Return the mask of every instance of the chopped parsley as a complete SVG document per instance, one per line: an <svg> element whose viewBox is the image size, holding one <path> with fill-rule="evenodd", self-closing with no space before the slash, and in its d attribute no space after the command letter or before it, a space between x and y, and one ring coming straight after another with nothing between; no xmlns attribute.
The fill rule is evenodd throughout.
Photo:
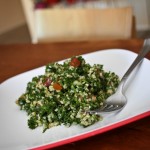
<svg viewBox="0 0 150 150"><path fill-rule="evenodd" d="M57 126L62 124L67 126L71 126L73 124L78 124L84 127L86 127L95 123L102 119L100 115L92 114L85 113L85 110L90 110L102 107L104 101L108 97L114 93L117 87L119 82L119 78L115 73L111 72L105 72L103 69L103 65L97 64L91 65L85 62L84 58L81 56L77 56L67 60L62 64L56 63L52 63L47 65L45 70L45 74L33 78L32 81L27 84L26 92L20 96L16 102L20 107L21 110L25 110L29 116L28 123L29 128L34 129L39 126L43 126L43 132L52 127Z"/></svg>

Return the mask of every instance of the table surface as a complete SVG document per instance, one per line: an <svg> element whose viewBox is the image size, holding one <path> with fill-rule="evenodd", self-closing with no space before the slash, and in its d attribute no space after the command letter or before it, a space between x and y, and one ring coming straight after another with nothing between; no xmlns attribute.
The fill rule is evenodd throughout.
<svg viewBox="0 0 150 150"><path fill-rule="evenodd" d="M137 53L140 49L142 47L143 41L142 39L133 39L129 40L105 40L101 41L81 42L70 42L58 43L36 44L37 45L29 44L22 44L4 45L0 45L0 83L11 77L23 72L42 66L50 62L58 61L72 56L79 55L99 50L116 48L127 49ZM146 150L150 150L150 117L147 117L137 121L110 131L105 133L101 134L82 140L71 143L54 148L56 150L79 150L83 149L88 150L115 150L119 149L124 150L142 150L140 149ZM150 60L150 53L146 57Z"/></svg>

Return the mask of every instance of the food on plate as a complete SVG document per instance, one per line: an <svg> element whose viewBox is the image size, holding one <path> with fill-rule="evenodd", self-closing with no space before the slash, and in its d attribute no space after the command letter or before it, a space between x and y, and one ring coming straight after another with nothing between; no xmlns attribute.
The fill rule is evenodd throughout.
<svg viewBox="0 0 150 150"><path fill-rule="evenodd" d="M20 107L20 109L26 111L28 115L29 119L28 120L28 124L29 128L34 129L39 126L43 126L43 132L50 128L54 126L63 125L71 126L73 124L78 124L84 127L86 127L95 123L102 119L102 117L98 115L86 113L85 110L90 110L102 107L105 99L114 93L119 83L119 77L113 72L107 72L103 70L103 65L97 64L91 65L85 62L85 59L81 56L77 56L71 58L67 60L62 64L57 63L51 63L47 65L45 70L45 74L34 77L31 82L28 83L25 93L20 96L16 102Z"/></svg>

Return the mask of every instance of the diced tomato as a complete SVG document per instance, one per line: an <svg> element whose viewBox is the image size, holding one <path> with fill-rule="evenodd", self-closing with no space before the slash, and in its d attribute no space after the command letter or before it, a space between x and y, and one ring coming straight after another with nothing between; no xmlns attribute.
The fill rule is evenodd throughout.
<svg viewBox="0 0 150 150"><path fill-rule="evenodd" d="M70 63L70 65L76 67L80 66L81 63L79 59L75 57L74 59L73 57Z"/></svg>
<svg viewBox="0 0 150 150"><path fill-rule="evenodd" d="M54 89L57 90L61 90L62 88L62 86L58 83L54 83L53 86Z"/></svg>

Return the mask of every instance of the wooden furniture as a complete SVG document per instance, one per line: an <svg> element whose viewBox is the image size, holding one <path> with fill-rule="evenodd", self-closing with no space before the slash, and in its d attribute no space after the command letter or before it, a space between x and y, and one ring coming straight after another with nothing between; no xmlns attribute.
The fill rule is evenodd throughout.
<svg viewBox="0 0 150 150"><path fill-rule="evenodd" d="M34 9L33 1L29 0L22 0L22 2L27 22L31 36L32 40L32 43L62 41L84 41L106 39L128 39L132 37L135 29L133 22L133 16L132 7L123 7L105 8L101 9L97 8L65 8L57 9L59 8L51 9Z"/></svg>
<svg viewBox="0 0 150 150"><path fill-rule="evenodd" d="M75 55L79 55L99 50L111 48L121 48L130 50L137 53L142 46L144 40L136 39L131 40L106 40L102 41L80 42L67 42L44 44L35 44L37 45L30 44L26 44L0 45L0 83L7 79L13 76L31 69L42 66L48 63L64 59ZM88 150L128 150L139 150L143 149L146 150L150 149L149 139L150 135L150 116L140 120L118 128L105 133L101 134L79 141L74 142L69 144L54 148L54 150L75 150L79 149L79 150L83 149ZM148 54L146 58L150 59L150 54Z"/></svg>
<svg viewBox="0 0 150 150"><path fill-rule="evenodd" d="M129 6L125 8L120 8L98 9L65 9L43 10L36 10L35 13L36 28L38 40L39 42L58 41L86 41L90 40L107 39L124 39L131 38L132 24L132 10Z"/></svg>

